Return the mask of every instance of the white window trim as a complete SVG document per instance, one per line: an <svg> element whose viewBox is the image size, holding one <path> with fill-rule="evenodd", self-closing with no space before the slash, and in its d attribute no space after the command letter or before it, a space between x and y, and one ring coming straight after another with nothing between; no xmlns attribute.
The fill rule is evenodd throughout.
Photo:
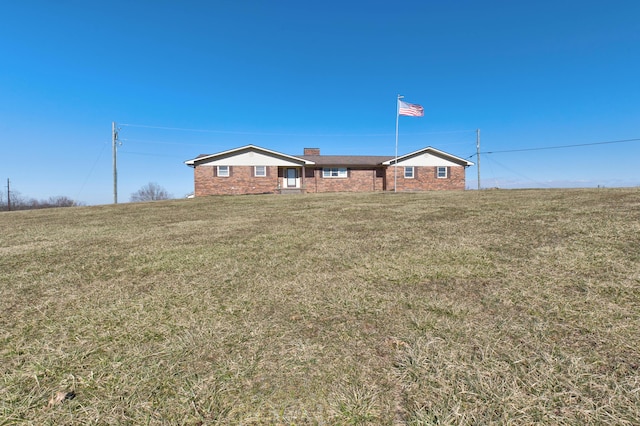
<svg viewBox="0 0 640 426"><path fill-rule="evenodd" d="M266 166L254 166L254 176L257 177L266 177L267 175L267 170ZM258 168L262 168L262 172L264 173L260 174L258 172Z"/></svg>
<svg viewBox="0 0 640 426"><path fill-rule="evenodd" d="M413 179L415 176L415 170L413 166L405 166L404 169L404 178L409 179ZM407 171L409 170L411 171L410 176L407 176Z"/></svg>
<svg viewBox="0 0 640 426"><path fill-rule="evenodd" d="M230 171L229 167L231 166L217 166L217 176L220 177L229 177L230 175ZM227 170L223 172L222 172L222 168L224 168Z"/></svg>
<svg viewBox="0 0 640 426"><path fill-rule="evenodd" d="M322 177L325 178L348 178L348 172L347 168L341 167L324 167L322 170Z"/></svg>
<svg viewBox="0 0 640 426"><path fill-rule="evenodd" d="M445 179L448 178L448 167L444 166L438 166L437 169L437 178L441 179ZM444 176L441 176L440 171L443 170L444 170Z"/></svg>

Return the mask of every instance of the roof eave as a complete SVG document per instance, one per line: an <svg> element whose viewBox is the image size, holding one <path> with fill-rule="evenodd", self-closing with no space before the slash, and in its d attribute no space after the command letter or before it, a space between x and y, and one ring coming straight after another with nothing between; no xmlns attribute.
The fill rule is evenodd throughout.
<svg viewBox="0 0 640 426"><path fill-rule="evenodd" d="M183 162L190 167L194 167L201 163L207 162L215 158L227 155L232 154L236 152L253 149L254 150L260 151L298 162L302 163L305 165L311 165L316 164L309 160L302 158L293 156L279 152L260 147L252 144L244 146L209 155L199 157Z"/></svg>
<svg viewBox="0 0 640 426"><path fill-rule="evenodd" d="M465 167L468 167L474 165L474 163L459 157L452 155L429 146L425 148L385 161L382 165L392 165L402 160L419 154L425 152L431 152L435 153L439 156L447 159L451 161L459 164Z"/></svg>

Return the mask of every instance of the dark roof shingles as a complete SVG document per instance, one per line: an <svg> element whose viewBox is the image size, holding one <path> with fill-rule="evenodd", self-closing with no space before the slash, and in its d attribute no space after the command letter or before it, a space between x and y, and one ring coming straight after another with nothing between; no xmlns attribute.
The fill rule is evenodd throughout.
<svg viewBox="0 0 640 426"><path fill-rule="evenodd" d="M358 156L350 155L346 156L330 155L302 155L296 157L311 161L312 161L318 166L376 166L380 165L384 162L394 158L395 157L383 156Z"/></svg>

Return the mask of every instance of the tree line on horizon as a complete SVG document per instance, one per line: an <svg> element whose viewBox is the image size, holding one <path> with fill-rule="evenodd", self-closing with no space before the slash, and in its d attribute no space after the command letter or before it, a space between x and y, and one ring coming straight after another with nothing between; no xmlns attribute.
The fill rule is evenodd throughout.
<svg viewBox="0 0 640 426"><path fill-rule="evenodd" d="M9 194L10 200L6 191L0 190L0 211L28 210L63 207L73 207L87 205L83 202L74 200L69 197L60 195L58 196L52 196L47 199L39 199L25 197L18 191L11 190ZM163 187L156 183L150 182L142 187L137 191L131 194L130 198L130 202L142 202L162 200L167 200L173 198Z"/></svg>
<svg viewBox="0 0 640 426"><path fill-rule="evenodd" d="M0 211L28 210L49 208L62 207L72 207L85 205L84 203L74 200L69 197L61 195L57 196L52 196L47 199L39 199L26 197L17 191L10 191L10 200L7 196L7 192L0 191Z"/></svg>

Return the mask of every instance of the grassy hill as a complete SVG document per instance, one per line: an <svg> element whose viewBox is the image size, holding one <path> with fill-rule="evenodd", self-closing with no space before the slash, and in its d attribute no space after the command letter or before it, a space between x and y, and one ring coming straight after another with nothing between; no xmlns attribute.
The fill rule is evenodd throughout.
<svg viewBox="0 0 640 426"><path fill-rule="evenodd" d="M151 203L1 213L0 221L0 424L490 424L638 424L640 420L640 190L634 189L435 192L418 194L341 194L222 197Z"/></svg>

